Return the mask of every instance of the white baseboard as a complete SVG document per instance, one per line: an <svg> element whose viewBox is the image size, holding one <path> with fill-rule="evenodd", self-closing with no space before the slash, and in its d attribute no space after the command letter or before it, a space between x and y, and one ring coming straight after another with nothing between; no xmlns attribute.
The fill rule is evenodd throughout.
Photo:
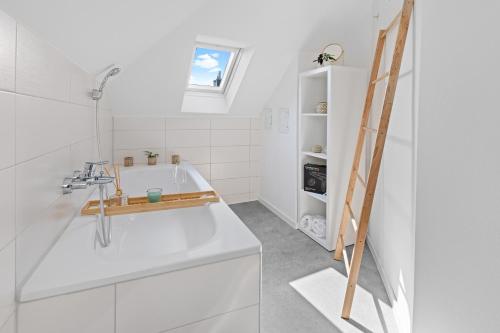
<svg viewBox="0 0 500 333"><path fill-rule="evenodd" d="M367 244L369 248L375 263L378 271L381 277L384 287L389 298L392 307L395 298L395 294L390 284L387 276L381 264L380 258L376 252L369 235L367 235Z"/></svg>
<svg viewBox="0 0 500 333"><path fill-rule="evenodd" d="M268 201L260 196L259 195L258 200L259 202L287 223L288 224L295 229L299 228L298 227L297 223L291 218L286 214L272 204Z"/></svg>

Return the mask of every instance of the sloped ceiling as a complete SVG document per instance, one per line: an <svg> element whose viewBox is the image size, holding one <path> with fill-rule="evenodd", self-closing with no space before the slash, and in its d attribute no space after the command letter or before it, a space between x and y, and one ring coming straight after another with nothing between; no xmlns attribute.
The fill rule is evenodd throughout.
<svg viewBox="0 0 500 333"><path fill-rule="evenodd" d="M96 74L112 63L121 64L125 66L186 19L196 10L210 1L206 0L66 0L0 0L0 9L7 13L58 48L69 58L88 72Z"/></svg>
<svg viewBox="0 0 500 333"><path fill-rule="evenodd" d="M289 64L299 51L305 48L321 48L323 42L342 42L352 56L367 51L370 42L371 12L371 0L237 0L85 0L0 0L0 8L39 34L89 72L97 73L110 64L122 64L125 70L110 83L114 114L137 115L171 115L180 113L194 42L199 35L231 40L247 45L255 51L242 83L229 111L235 115L249 115L259 112L278 84ZM352 65L366 65L363 60L369 57L353 57Z"/></svg>

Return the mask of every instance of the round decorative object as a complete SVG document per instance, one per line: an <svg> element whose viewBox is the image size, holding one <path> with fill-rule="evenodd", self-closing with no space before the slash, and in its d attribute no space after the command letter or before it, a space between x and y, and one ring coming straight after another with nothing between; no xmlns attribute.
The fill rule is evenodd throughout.
<svg viewBox="0 0 500 333"><path fill-rule="evenodd" d="M327 113L328 107L327 102L320 102L316 107L316 113L325 114Z"/></svg>
<svg viewBox="0 0 500 333"><path fill-rule="evenodd" d="M313 145L312 150L313 153L321 153L322 151L323 150L321 145Z"/></svg>
<svg viewBox="0 0 500 333"><path fill-rule="evenodd" d="M336 62L342 57L344 52L343 48L340 44L334 43L332 44L330 44L324 47L323 52L324 53L326 53L332 56L333 58L334 59L329 62L332 63L332 64Z"/></svg>

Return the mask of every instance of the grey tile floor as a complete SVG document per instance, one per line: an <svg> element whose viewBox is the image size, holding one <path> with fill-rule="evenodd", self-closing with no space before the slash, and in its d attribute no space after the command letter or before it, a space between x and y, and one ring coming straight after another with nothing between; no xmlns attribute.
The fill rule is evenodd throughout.
<svg viewBox="0 0 500 333"><path fill-rule="evenodd" d="M290 282L328 268L333 268L345 280L345 268L343 263L332 260L331 254L303 233L294 229L258 202L254 202L230 205L233 210L247 226L260 240L263 246L263 269L261 315L261 333L293 333L374 332L396 332L396 326L390 310L390 304L372 256L368 249L365 251L359 281L359 286L370 294L371 306L367 306L354 304L357 320L351 316L351 320L347 321L342 319L337 315L331 315L330 321L318 311L313 305L290 286ZM333 312L340 312L345 286L344 281L335 292L336 298ZM364 321L364 317L374 319ZM384 311L380 310L382 304ZM367 326L373 323L372 327Z"/></svg>

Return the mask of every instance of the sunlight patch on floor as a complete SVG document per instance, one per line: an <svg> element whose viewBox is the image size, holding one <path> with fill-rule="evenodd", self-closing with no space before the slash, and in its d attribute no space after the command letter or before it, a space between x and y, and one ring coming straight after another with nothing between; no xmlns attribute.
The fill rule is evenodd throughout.
<svg viewBox="0 0 500 333"><path fill-rule="evenodd" d="M353 304L351 315L351 319L348 321L341 318L341 313L347 280L345 276L332 268L328 268L291 282L290 285L335 326L344 332L397 332L397 327L393 318L392 310L389 305L376 298L369 292L358 285Z"/></svg>

